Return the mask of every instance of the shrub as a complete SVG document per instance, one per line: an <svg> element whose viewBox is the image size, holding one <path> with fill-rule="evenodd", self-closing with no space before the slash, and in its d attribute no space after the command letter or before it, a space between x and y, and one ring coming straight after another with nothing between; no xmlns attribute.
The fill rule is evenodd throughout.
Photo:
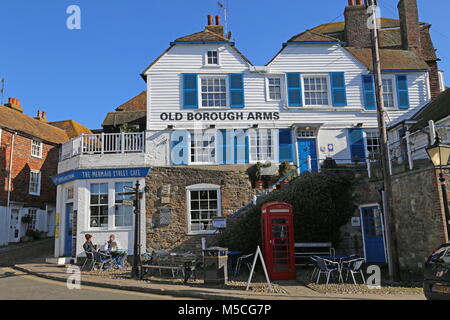
<svg viewBox="0 0 450 320"><path fill-rule="evenodd" d="M354 181L352 174L325 172L321 173L304 173L290 183L287 187L273 192L264 197L259 199L257 205L251 207L234 221L230 221L227 229L219 236L218 245L227 247L231 250L238 250L247 253L254 252L256 246L261 243L261 206L266 203L276 201L286 202L292 205L294 209L294 237L296 242L331 242L337 248L340 238L340 229L351 217L356 207L353 203L354 198L352 192Z"/></svg>

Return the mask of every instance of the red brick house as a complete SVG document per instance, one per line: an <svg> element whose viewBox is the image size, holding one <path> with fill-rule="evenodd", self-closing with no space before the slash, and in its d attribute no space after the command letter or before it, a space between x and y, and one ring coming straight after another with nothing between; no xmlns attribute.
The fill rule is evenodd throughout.
<svg viewBox="0 0 450 320"><path fill-rule="evenodd" d="M4 106L0 106L0 246L12 242L18 242L28 229L47 232L48 236L53 236L55 229L55 205L56 189L50 177L56 174L59 157L59 149L61 144L82 133L91 133L90 130L72 121L59 122L54 125L47 121L45 112L38 111L38 115L34 118L24 114L18 99L10 98L9 103ZM30 217L28 222L22 217Z"/></svg>

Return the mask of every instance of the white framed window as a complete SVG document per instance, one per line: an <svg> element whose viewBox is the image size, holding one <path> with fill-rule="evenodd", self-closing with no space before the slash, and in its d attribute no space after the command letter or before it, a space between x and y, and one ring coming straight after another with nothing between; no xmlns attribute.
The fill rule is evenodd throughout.
<svg viewBox="0 0 450 320"><path fill-rule="evenodd" d="M396 107L395 92L394 80L393 76L388 78L384 78L382 79L383 91L383 99L385 108L394 108Z"/></svg>
<svg viewBox="0 0 450 320"><path fill-rule="evenodd" d="M133 206L123 204L123 200L131 200L132 195L121 195L118 193L130 192L123 187L133 187L133 182L115 182L115 200L114 223L114 227L128 227L133 226Z"/></svg>
<svg viewBox="0 0 450 320"><path fill-rule="evenodd" d="M275 143L274 134L273 130L267 129L260 129L256 130L249 130L250 150L250 162L256 162L275 161Z"/></svg>
<svg viewBox="0 0 450 320"><path fill-rule="evenodd" d="M380 140L378 131L374 130L370 131L366 131L366 139L367 151L370 158L372 158L380 152Z"/></svg>
<svg viewBox="0 0 450 320"><path fill-rule="evenodd" d="M212 217L221 216L221 193L220 186L209 184L200 184L187 187L188 229L188 233L193 234L210 233L214 232L212 225Z"/></svg>
<svg viewBox="0 0 450 320"><path fill-rule="evenodd" d="M66 200L69 201L74 199L74 187L72 186L66 188Z"/></svg>
<svg viewBox="0 0 450 320"><path fill-rule="evenodd" d="M329 79L328 75L302 75L303 83L304 106L329 106L331 101L330 96L330 92Z"/></svg>
<svg viewBox="0 0 450 320"><path fill-rule="evenodd" d="M278 76L271 76L266 78L267 96L267 100L272 101L278 101L282 100L282 78Z"/></svg>
<svg viewBox="0 0 450 320"><path fill-rule="evenodd" d="M38 158L42 158L42 142L38 140L34 140L34 138L31 142L31 155L34 157Z"/></svg>
<svg viewBox="0 0 450 320"><path fill-rule="evenodd" d="M216 160L216 136L215 132L204 131L206 132L192 132L190 136L190 164L215 164Z"/></svg>
<svg viewBox="0 0 450 320"><path fill-rule="evenodd" d="M201 108L222 108L228 106L228 91L227 76L200 76L200 92Z"/></svg>
<svg viewBox="0 0 450 320"><path fill-rule="evenodd" d="M108 187L108 183L92 183L90 186L90 211L89 224L90 228L104 228L108 227L108 213L109 205L108 200L109 198L108 193L109 189Z"/></svg>
<svg viewBox="0 0 450 320"><path fill-rule="evenodd" d="M31 219L31 221L27 226L27 230L35 230L36 228L37 210L38 209L34 209L30 208L29 210L28 208L28 215Z"/></svg>
<svg viewBox="0 0 450 320"><path fill-rule="evenodd" d="M206 53L205 62L206 60L206 65L212 66L210 65L217 66L219 65L219 54L218 50L208 50Z"/></svg>
<svg viewBox="0 0 450 320"><path fill-rule="evenodd" d="M41 172L36 170L32 170L30 171L29 188L29 194L32 195L40 195L41 183Z"/></svg>

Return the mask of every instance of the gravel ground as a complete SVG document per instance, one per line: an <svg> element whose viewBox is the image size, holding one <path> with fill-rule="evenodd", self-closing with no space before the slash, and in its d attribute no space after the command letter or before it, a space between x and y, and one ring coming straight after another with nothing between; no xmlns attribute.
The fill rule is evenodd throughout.
<svg viewBox="0 0 450 320"><path fill-rule="evenodd" d="M205 288L205 287L236 290L245 290L246 286L247 286L248 274L244 274L236 279L230 279L226 285L204 285L203 276L200 272L196 279L190 279L187 285L194 287L200 287ZM93 271L89 273L82 272L88 275L97 275L100 277L104 277L112 279L131 279L131 270L109 270L105 272ZM149 276L142 280L136 280L148 283L168 284L177 285L184 285L183 279L179 278L172 278L169 276L165 277ZM257 274L251 284L249 290L253 292L265 293L269 293L270 289L265 281L263 276ZM278 293L285 294L287 293L279 284L272 283L273 293Z"/></svg>
<svg viewBox="0 0 450 320"><path fill-rule="evenodd" d="M322 283L325 277L322 274L321 283L316 285L315 281L311 281L311 277L312 269L308 268L307 269L303 269L298 272L297 280L313 290L314 290L323 294L367 294L390 295L404 295L423 294L422 283L422 279L416 275L417 276L403 275L403 282L392 284L387 281L388 276L385 270L382 269L382 279L381 288L375 288L377 289L370 288L366 285L362 284L344 283L331 283L327 285ZM357 281L362 282L359 276L355 276Z"/></svg>

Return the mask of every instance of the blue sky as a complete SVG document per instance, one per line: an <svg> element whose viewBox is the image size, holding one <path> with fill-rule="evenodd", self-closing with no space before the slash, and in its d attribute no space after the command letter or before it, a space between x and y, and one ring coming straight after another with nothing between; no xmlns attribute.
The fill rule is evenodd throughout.
<svg viewBox="0 0 450 320"><path fill-rule="evenodd" d="M6 79L5 100L10 96L20 99L27 115L35 116L37 109L46 111L50 121L73 119L91 128L99 128L107 112L113 111L119 105L145 89L145 83L139 75L175 38L202 30L206 23L206 14L219 14L217 0L43 0L36 1L24 0L0 0L0 76ZM244 0L228 0L229 12L229 26L235 38L237 47L256 65L266 64L280 48L282 43L293 35L323 23L343 20L343 12L348 0ZM447 17L441 12L450 12L450 0L418 0L421 20L432 24L432 36L441 60L440 69L447 71L446 82L450 86L450 24ZM81 30L68 30L66 26L66 8L73 3L81 7ZM379 0L383 17L397 17L396 0Z"/></svg>

